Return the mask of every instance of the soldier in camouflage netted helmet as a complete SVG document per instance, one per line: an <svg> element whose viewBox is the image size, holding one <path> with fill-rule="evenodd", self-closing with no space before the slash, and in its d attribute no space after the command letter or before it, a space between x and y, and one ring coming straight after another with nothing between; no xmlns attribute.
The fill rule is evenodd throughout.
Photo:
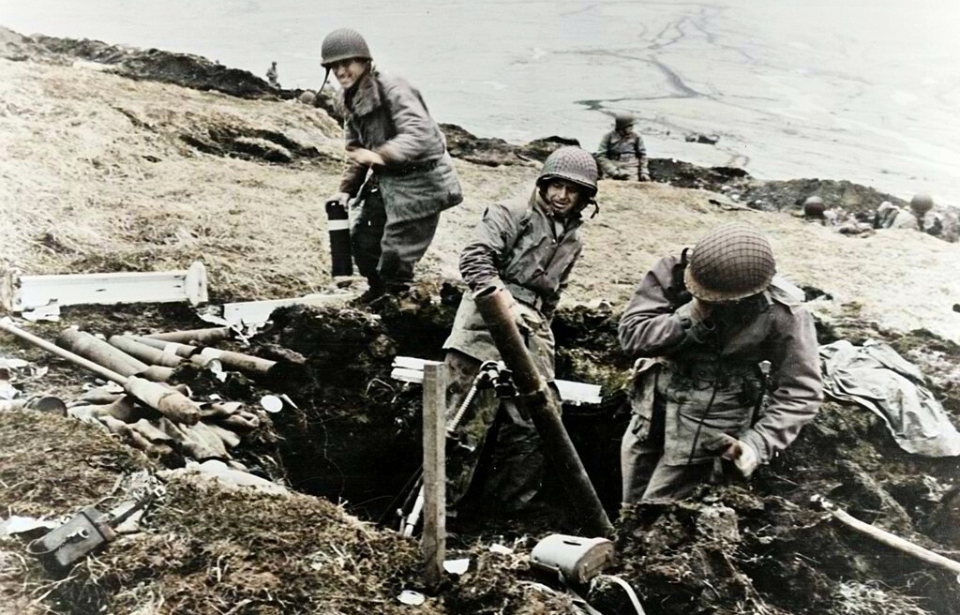
<svg viewBox="0 0 960 615"><path fill-rule="evenodd" d="M657 499L681 499L691 494L700 483L746 477L794 441L802 426L814 418L822 398L817 342L812 318L802 304L803 292L777 276L773 250L763 234L747 224L730 224L716 228L679 256L662 258L643 279L620 320L619 335L622 348L637 360L631 401L633 415L621 446L624 504Z"/></svg>
<svg viewBox="0 0 960 615"><path fill-rule="evenodd" d="M577 147L561 147L545 160L533 191L505 204L495 204L486 210L471 242L461 251L460 274L473 292L493 284L504 287L513 297L515 317L541 376L548 382L554 379L554 340L549 324L582 247L580 231L582 210L593 203L597 190L597 166L591 154ZM448 499L459 510L478 508L464 504L489 432L496 433L496 442L487 444L492 452L485 480L471 491L481 501L507 512L524 508L538 492L543 473L544 459L535 426L500 401L491 388L479 391L457 430L461 446L448 452ZM499 353L470 293L460 303L451 334L444 345L448 378L447 409L455 414L485 362L501 360Z"/></svg>
<svg viewBox="0 0 960 615"><path fill-rule="evenodd" d="M650 176L646 151L643 139L634 132L635 118L631 113L619 112L614 115L615 129L603 136L595 156L602 172L608 178L619 180L636 179L640 181L650 181Z"/></svg>
<svg viewBox="0 0 960 615"><path fill-rule="evenodd" d="M360 210L351 230L354 257L361 274L368 279L369 289L360 300L372 301L387 291L397 292L405 290L414 277L414 267L426 252L435 234L441 212L460 203L462 194L457 173L447 152L445 137L429 113L420 93L403 79L381 75L373 66L371 53L365 39L356 31L341 28L326 36L321 47L321 63L328 73L332 72L341 86L340 103L343 110L346 147L348 160L338 191L330 199L346 204L350 198L355 198Z"/></svg>

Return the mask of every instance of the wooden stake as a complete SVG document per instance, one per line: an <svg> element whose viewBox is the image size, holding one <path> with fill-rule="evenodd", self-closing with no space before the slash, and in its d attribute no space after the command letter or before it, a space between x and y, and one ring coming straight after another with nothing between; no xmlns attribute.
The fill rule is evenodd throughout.
<svg viewBox="0 0 960 615"><path fill-rule="evenodd" d="M424 495L423 529L421 543L425 566L424 573L425 585L432 590L438 588L443 578L443 562L445 558L445 399L446 380L445 366L441 363L427 363L424 367L423 396L423 446L424 452L423 473Z"/></svg>

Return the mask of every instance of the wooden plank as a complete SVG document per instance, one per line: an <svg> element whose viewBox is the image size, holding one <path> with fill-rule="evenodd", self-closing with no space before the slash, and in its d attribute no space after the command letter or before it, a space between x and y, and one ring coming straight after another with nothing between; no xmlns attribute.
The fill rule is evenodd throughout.
<svg viewBox="0 0 960 615"><path fill-rule="evenodd" d="M4 306L9 311L22 311L44 306L54 302L60 306L90 304L189 302L194 305L207 301L207 286L205 266L197 260L188 270L149 272L126 272L60 275L20 275L11 269L4 276L2 297Z"/></svg>
<svg viewBox="0 0 960 615"><path fill-rule="evenodd" d="M392 370L391 375L391 379L418 384L423 382L424 372L419 370L401 368L397 367Z"/></svg>
<svg viewBox="0 0 960 615"><path fill-rule="evenodd" d="M358 295L354 293L345 293L330 295L310 295L302 297L223 304L223 318L232 326L258 326L267 322L275 309L295 305L308 305L321 307L328 306L343 306Z"/></svg>
<svg viewBox="0 0 960 615"><path fill-rule="evenodd" d="M445 440L445 396L446 382L445 365L431 362L424 365L423 410L423 447L424 451L423 474L424 494L423 527L421 545L424 561L424 580L427 587L434 590L438 588L443 578L443 562L445 558Z"/></svg>
<svg viewBox="0 0 960 615"><path fill-rule="evenodd" d="M598 404L602 403L601 386L564 380L554 380L563 402L571 405L592 404ZM423 380L423 367L428 361L413 357L397 356L394 360L391 378L401 381L420 384Z"/></svg>
<svg viewBox="0 0 960 615"><path fill-rule="evenodd" d="M597 385L561 380L555 380L562 401L567 404L578 405L585 403L594 404L598 404L602 403L601 387Z"/></svg>
<svg viewBox="0 0 960 615"><path fill-rule="evenodd" d="M413 357L398 356L394 358L393 367L422 371L423 371L426 360Z"/></svg>

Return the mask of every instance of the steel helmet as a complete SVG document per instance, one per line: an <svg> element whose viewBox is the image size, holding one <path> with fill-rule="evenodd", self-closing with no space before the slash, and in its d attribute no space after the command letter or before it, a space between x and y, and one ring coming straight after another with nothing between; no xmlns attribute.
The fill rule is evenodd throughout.
<svg viewBox="0 0 960 615"><path fill-rule="evenodd" d="M361 59L372 60L368 46L362 35L352 29L342 28L329 33L324 39L321 46L321 65L325 68L329 68L331 64L348 59Z"/></svg>
<svg viewBox="0 0 960 615"><path fill-rule="evenodd" d="M741 223L732 223L715 228L698 241L694 248L684 274L684 281L691 294L702 300L712 302L732 302L760 293L768 287L776 272L775 260L771 246L763 234L752 226Z"/></svg>
<svg viewBox="0 0 960 615"><path fill-rule="evenodd" d="M911 209L917 214L922 216L932 209L934 205L932 197L925 193L918 193L911 199L910 204Z"/></svg>
<svg viewBox="0 0 960 615"><path fill-rule="evenodd" d="M628 112L618 112L614 114L615 126L615 130L621 130L634 125L635 123L635 119L634 115Z"/></svg>
<svg viewBox="0 0 960 615"><path fill-rule="evenodd" d="M803 206L804 215L810 217L823 217L825 209L824 201L819 196L811 196L806 199Z"/></svg>
<svg viewBox="0 0 960 615"><path fill-rule="evenodd" d="M557 178L569 180L586 189L588 197L592 198L597 192L598 169L596 161L592 155L579 147L567 146L558 149L549 155L544 163L537 181L537 186L542 186L544 182Z"/></svg>

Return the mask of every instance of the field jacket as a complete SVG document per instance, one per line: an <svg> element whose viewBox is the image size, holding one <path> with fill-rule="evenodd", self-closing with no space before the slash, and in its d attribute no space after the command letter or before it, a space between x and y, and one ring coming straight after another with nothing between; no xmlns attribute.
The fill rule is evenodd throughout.
<svg viewBox="0 0 960 615"><path fill-rule="evenodd" d="M634 179L649 179L648 162L644 142L640 136L632 132L626 136L621 135L615 130L604 135L596 152L595 157L604 175L611 178L617 178L623 174L627 174Z"/></svg>
<svg viewBox="0 0 960 615"><path fill-rule="evenodd" d="M404 80L368 72L350 89L342 92L340 101L344 114L346 148L366 148L380 155L386 164L373 168L382 193L388 220L402 221L419 219L436 214L461 202L462 193L457 173L446 150L446 141L436 122L430 116L419 92ZM338 190L355 197L366 179L368 168L349 159Z"/></svg>
<svg viewBox="0 0 960 615"><path fill-rule="evenodd" d="M794 441L803 425L815 417L823 396L814 323L793 286L777 277L766 292L739 306L730 318L712 316L702 323L691 314L689 296L682 284L682 259L670 257L661 259L639 284L619 323L620 346L637 361L632 400L633 411L641 420L633 422L640 440L648 435L655 404L665 412L664 462L671 466L710 461L725 447L719 433L728 434L750 444L763 464ZM758 363L768 360L771 366L765 405L757 406L763 389Z"/></svg>
<svg viewBox="0 0 960 615"><path fill-rule="evenodd" d="M528 347L532 352L544 378L552 381L554 344L550 322L573 267L582 250L580 231L582 220L578 214L567 220L560 234L538 191L534 190L531 198L507 204L496 204L487 209L473 239L461 252L460 269L463 279L474 292L499 281L510 291L516 302L515 315L522 332L527 334ZM461 302L451 334L444 344L444 349L455 349L482 361L499 360L499 354L471 295L467 293Z"/></svg>

